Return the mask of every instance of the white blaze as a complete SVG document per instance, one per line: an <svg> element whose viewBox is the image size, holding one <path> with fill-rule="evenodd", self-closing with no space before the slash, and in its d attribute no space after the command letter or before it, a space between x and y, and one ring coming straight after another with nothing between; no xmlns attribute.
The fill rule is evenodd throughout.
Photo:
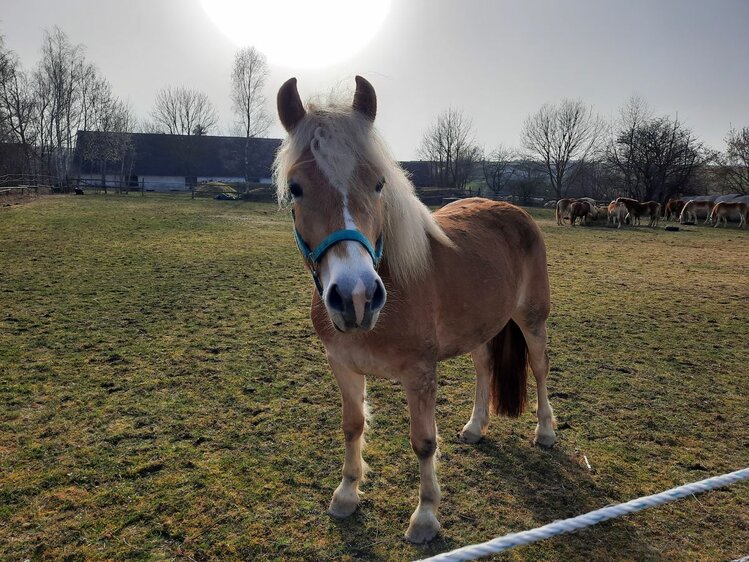
<svg viewBox="0 0 749 562"><path fill-rule="evenodd" d="M310 146L312 153L319 168L334 188L338 190L342 197L344 229L358 230L355 221L348 208L349 185L353 178L356 167L356 160L352 148L342 141L346 136L341 132L318 126L315 130ZM371 259L358 242L350 241L344 241L340 243L346 249L346 255L344 259L332 253L328 254L328 258L321 269L321 273L323 288L327 288L330 279L337 275L363 269L373 269Z"/></svg>

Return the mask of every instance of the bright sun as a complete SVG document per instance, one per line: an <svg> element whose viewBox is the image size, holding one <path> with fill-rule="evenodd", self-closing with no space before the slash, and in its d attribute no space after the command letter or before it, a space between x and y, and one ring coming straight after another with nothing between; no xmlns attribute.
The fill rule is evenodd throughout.
<svg viewBox="0 0 749 562"><path fill-rule="evenodd" d="M271 64L307 68L323 67L348 59L367 44L381 27L390 10L391 0L201 0L203 9L220 30L239 46L254 46L266 55Z"/></svg>

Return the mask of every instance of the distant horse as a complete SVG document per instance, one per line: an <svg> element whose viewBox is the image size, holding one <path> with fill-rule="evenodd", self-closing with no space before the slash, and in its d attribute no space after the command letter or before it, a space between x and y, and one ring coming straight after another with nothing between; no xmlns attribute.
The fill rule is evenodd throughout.
<svg viewBox="0 0 749 562"><path fill-rule="evenodd" d="M557 225L562 226L564 225L564 218L569 217L569 209L571 204L577 200L573 198L564 198L557 201L556 208L556 217Z"/></svg>
<svg viewBox="0 0 749 562"><path fill-rule="evenodd" d="M655 201L650 201L642 203L635 199L620 197L614 201L624 203L627 208L630 219L630 224L640 224L640 218L645 217L649 218L649 222L648 226L653 227L657 226L660 215L660 204Z"/></svg>
<svg viewBox="0 0 749 562"><path fill-rule="evenodd" d="M575 222L579 217L581 225L585 225L587 221L587 217L591 214L591 205L586 201L576 201L571 203L569 208L570 216L570 222L571 226L575 226Z"/></svg>
<svg viewBox="0 0 749 562"><path fill-rule="evenodd" d="M627 208L625 204L621 202L613 201L608 205L608 220L607 224L614 224L617 228L621 228L622 224L624 224L627 213Z"/></svg>
<svg viewBox="0 0 749 562"><path fill-rule="evenodd" d="M712 209L715 204L711 201L705 201L689 200L684 206L680 214L679 222L683 224L687 222L693 222L696 224L699 216L704 215L705 219L705 225L709 222Z"/></svg>
<svg viewBox="0 0 749 562"><path fill-rule="evenodd" d="M594 199L587 197L580 198L565 198L558 201L556 205L556 214L557 224L561 226L564 225L564 219L570 217L570 205L576 201L580 201L588 203L590 207L589 210L589 216L594 219L598 219L598 209Z"/></svg>
<svg viewBox="0 0 749 562"><path fill-rule="evenodd" d="M710 217L710 222L716 227L723 223L726 227L729 220L739 222L738 228L743 228L749 219L749 205L742 202L727 202L723 201L716 204L713 208Z"/></svg>
<svg viewBox="0 0 749 562"><path fill-rule="evenodd" d="M686 202L678 199L669 199L664 208L664 216L665 220L669 221L673 220L677 220Z"/></svg>
<svg viewBox="0 0 749 562"><path fill-rule="evenodd" d="M279 117L288 134L276 156L274 174L279 200L292 203L295 239L314 281L311 317L342 395L345 453L342 482L334 492L328 513L336 517L347 517L357 509L364 468L362 452L365 423L365 374L401 381L410 411L410 442L420 464L419 502L405 536L415 544L431 540L441 527L436 517L441 493L434 470L438 440L435 413L438 361L470 352L477 372L475 401L472 414L459 435L463 441L477 443L488 429L490 409L515 418L522 413L526 399L526 371L529 363L536 379L538 403L535 443L549 447L555 442L554 421L546 386L549 364L546 348L546 320L551 306L545 247L540 229L526 212L512 205L476 198L458 200L431 214L415 195L414 188L373 127L377 105L375 91L369 82L357 75L353 104L303 107L294 77L281 86L277 98Z"/></svg>

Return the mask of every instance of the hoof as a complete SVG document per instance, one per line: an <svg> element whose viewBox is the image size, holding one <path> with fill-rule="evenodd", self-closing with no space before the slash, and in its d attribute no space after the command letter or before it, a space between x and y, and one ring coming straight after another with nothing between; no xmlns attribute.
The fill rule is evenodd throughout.
<svg viewBox="0 0 749 562"><path fill-rule="evenodd" d="M476 444L483 438L484 434L481 429L480 425L469 420L458 435L458 439L462 442L470 444Z"/></svg>
<svg viewBox="0 0 749 562"><path fill-rule="evenodd" d="M356 510L359 504L358 494L343 491L339 488L334 494L329 507L328 512L332 517L339 519L343 519L352 515Z"/></svg>
<svg viewBox="0 0 749 562"><path fill-rule="evenodd" d="M535 434L534 444L542 448L551 449L555 443L556 439L554 430L550 428L546 429L541 428L537 426Z"/></svg>
<svg viewBox="0 0 749 562"><path fill-rule="evenodd" d="M469 444L475 444L479 442L483 439L483 435L479 433L479 434L474 433L465 429L463 429L458 435L459 441Z"/></svg>
<svg viewBox="0 0 749 562"><path fill-rule="evenodd" d="M435 515L427 511L417 512L412 515L409 527L405 534L405 538L410 542L414 544L423 544L429 542L436 536L440 529L440 524Z"/></svg>

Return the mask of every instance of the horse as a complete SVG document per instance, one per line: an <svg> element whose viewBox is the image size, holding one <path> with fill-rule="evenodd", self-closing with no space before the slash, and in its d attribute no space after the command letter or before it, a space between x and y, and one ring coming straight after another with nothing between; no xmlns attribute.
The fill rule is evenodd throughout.
<svg viewBox="0 0 749 562"><path fill-rule="evenodd" d="M589 206L589 217L595 220L599 219L598 218L598 208L596 200L592 198L588 197L579 197L576 201L586 202Z"/></svg>
<svg viewBox="0 0 749 562"><path fill-rule="evenodd" d="M705 201L689 200L684 206L680 214L679 221L682 225L688 222L693 222L696 224L698 220L698 215L705 214L705 224L709 223L711 212L714 206L713 201Z"/></svg>
<svg viewBox="0 0 749 562"><path fill-rule="evenodd" d="M576 201L571 203L569 208L570 216L570 225L575 227L575 222L577 218L580 218L580 224L584 226L586 224L588 216L591 215L591 205L586 201Z"/></svg>
<svg viewBox="0 0 749 562"><path fill-rule="evenodd" d="M648 226L653 227L657 227L660 214L661 204L655 201L650 201L642 203L635 199L623 197L619 197L614 201L624 203L627 208L630 219L630 224L640 224L640 219L643 215L649 218L649 222Z"/></svg>
<svg viewBox="0 0 749 562"><path fill-rule="evenodd" d="M608 206L608 219L607 224L614 224L617 228L621 228L621 227L625 222L626 216L628 211L624 203L615 201L611 201L611 202Z"/></svg>
<svg viewBox="0 0 749 562"><path fill-rule="evenodd" d="M569 209L571 204L577 200L573 198L564 198L557 201L556 206L556 215L557 225L562 226L564 225L564 218L569 217Z"/></svg>
<svg viewBox="0 0 749 562"><path fill-rule="evenodd" d="M362 458L363 434L366 423L366 376L383 377L402 382L410 414L410 442L420 467L419 501L404 536L413 543L429 542L441 529L437 516L441 494L434 467L438 441L435 413L438 361L470 352L476 371L475 399L472 413L458 436L466 443L476 443L487 433L490 411L516 418L523 412L526 400L526 371L529 364L537 383L537 422L534 443L551 448L555 440L553 409L549 403L546 380L549 371L546 322L551 304L544 239L538 226L524 210L509 204L474 197L453 202L432 214L416 197L414 187L374 128L377 100L373 86L358 75L352 103L303 106L294 77L282 84L277 96L278 115L287 135L277 153L273 173L279 201L291 206L295 240L313 280L311 318L342 396L342 425L345 447L342 481L333 494L328 513L337 518L349 517L357 509L365 465Z"/></svg>
<svg viewBox="0 0 749 562"><path fill-rule="evenodd" d="M729 220L739 222L738 228L743 228L749 218L749 205L742 202L727 202L723 201L716 204L713 208L710 217L710 222L717 228L722 222L726 227Z"/></svg>
<svg viewBox="0 0 749 562"><path fill-rule="evenodd" d="M564 225L564 218L569 218L570 205L577 201L585 202L589 204L589 214L592 219L598 219L598 212L599 212L594 199L587 197L580 198L565 198L558 201L556 205L556 214L557 224L561 226Z"/></svg>
<svg viewBox="0 0 749 562"><path fill-rule="evenodd" d="M669 199L664 208L664 217L666 221L676 220L681 212L686 202L678 199Z"/></svg>

